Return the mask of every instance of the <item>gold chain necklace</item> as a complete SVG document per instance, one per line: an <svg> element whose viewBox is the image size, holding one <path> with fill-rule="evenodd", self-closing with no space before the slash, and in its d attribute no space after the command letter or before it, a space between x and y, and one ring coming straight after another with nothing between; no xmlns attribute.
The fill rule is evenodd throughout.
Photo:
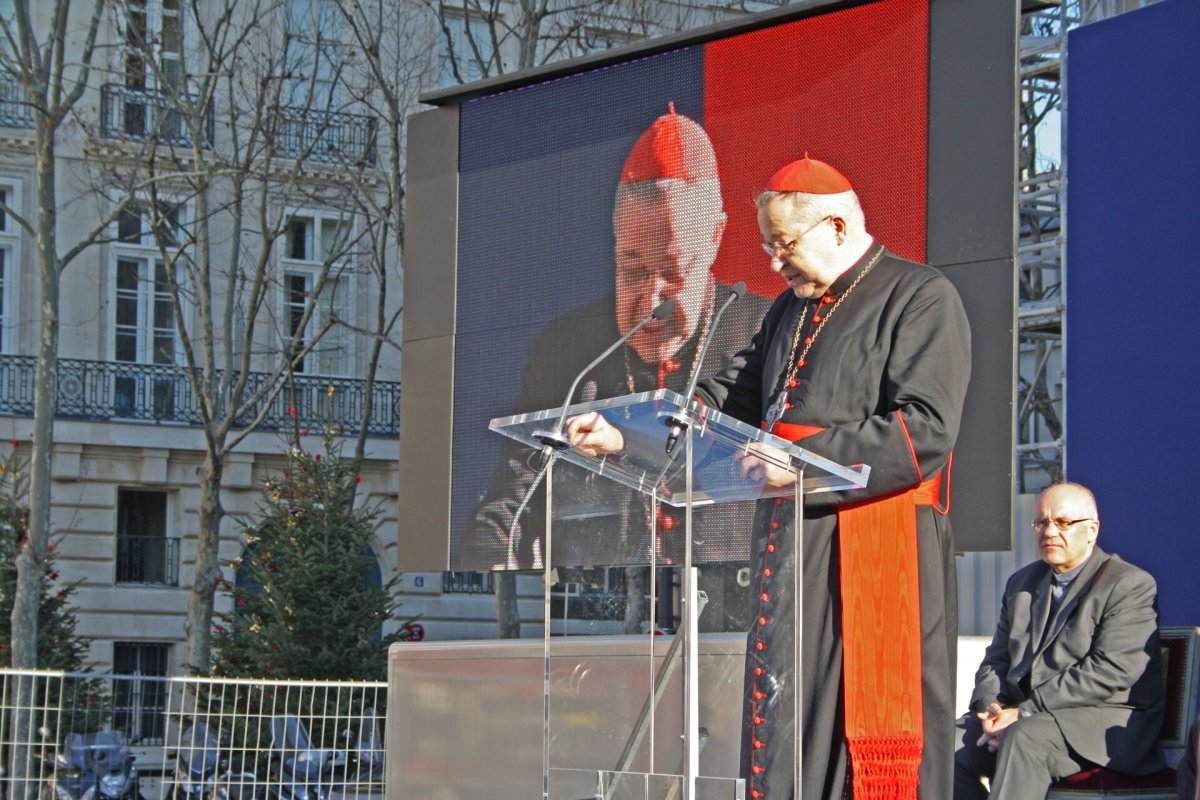
<svg viewBox="0 0 1200 800"><path fill-rule="evenodd" d="M841 294L822 318L816 328L806 340L803 349L797 358L796 351L799 346L808 310L807 301L796 324L789 354L789 370L775 400L768 410L766 430L770 432L782 416L787 407L787 396L798 371L806 362L807 355L834 313L855 288L872 269L880 259L884 251L882 247Z"/></svg>

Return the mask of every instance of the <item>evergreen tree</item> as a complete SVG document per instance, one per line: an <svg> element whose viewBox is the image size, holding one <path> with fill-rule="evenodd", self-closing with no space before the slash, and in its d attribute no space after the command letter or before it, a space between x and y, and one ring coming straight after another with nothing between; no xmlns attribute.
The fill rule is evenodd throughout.
<svg viewBox="0 0 1200 800"><path fill-rule="evenodd" d="M410 625L384 637L381 626L395 613L394 578L382 585L375 583L376 564L369 548L378 510L355 506L356 487L361 481L353 461L340 458L331 431L324 440L325 458L295 446L288 451L286 467L281 476L265 482L256 520L242 529L246 547L242 556L231 564L238 576L237 586L224 586L233 596L232 612L221 615L214 631L213 675L333 680L382 680L386 674L386 648L393 642L409 638Z"/></svg>
<svg viewBox="0 0 1200 800"><path fill-rule="evenodd" d="M16 453L18 443L14 441L7 457L0 461L0 667L10 667L11 621L17 581L16 557L18 549L29 535L29 516L25 470ZM76 611L69 602L77 584L60 584L56 563L58 557L55 546L50 544L43 562L43 585L38 613L37 668L77 672L84 669L87 644L75 631Z"/></svg>

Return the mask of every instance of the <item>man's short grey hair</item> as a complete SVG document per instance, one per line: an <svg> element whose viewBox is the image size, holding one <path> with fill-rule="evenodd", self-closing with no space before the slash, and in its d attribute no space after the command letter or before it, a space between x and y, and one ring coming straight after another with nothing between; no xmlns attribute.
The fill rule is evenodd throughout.
<svg viewBox="0 0 1200 800"><path fill-rule="evenodd" d="M627 199L642 203L655 202L671 195L697 212L705 212L711 215L713 222L723 213L723 202L719 180L712 178L705 178L689 181L679 178L662 178L658 179L618 184L613 210L613 225L617 225L619 205Z"/></svg>
<svg viewBox="0 0 1200 800"><path fill-rule="evenodd" d="M755 200L756 206L761 209L767 204L777 199L789 205L798 223L802 225L814 225L824 217L839 217L847 223L847 227L852 230L865 230L865 216L856 193L852 190L833 194L815 194L799 192L775 191L768 190L761 193Z"/></svg>

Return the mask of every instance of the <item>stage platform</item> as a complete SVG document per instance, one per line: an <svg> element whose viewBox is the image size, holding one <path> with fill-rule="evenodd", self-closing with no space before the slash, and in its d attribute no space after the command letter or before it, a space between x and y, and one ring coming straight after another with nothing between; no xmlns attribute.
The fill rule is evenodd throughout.
<svg viewBox="0 0 1200 800"><path fill-rule="evenodd" d="M542 639L402 643L390 650L387 743L388 800L455 798L533 798L542 796L545 662ZM673 637L654 636L652 662L647 636L558 637L552 641L550 667L551 718L549 748L554 798L594 798L598 771L616 769L628 744L654 679L652 672L665 659ZM702 728L700 775L711 776L710 791L721 794L738 775L742 677L745 640L744 634L703 634L699 642L700 724ZM633 751L629 771L681 772L683 752L678 724L682 716L682 684L676 669L663 689L652 730ZM958 707L964 710L988 637L959 637Z"/></svg>

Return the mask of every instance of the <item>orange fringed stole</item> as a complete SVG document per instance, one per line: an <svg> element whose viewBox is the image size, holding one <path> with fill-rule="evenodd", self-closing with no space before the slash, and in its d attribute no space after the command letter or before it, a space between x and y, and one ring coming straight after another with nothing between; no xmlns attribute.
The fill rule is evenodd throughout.
<svg viewBox="0 0 1200 800"><path fill-rule="evenodd" d="M935 505L940 487L940 474L916 488L841 508L838 515L841 563L841 588L843 619L845 733L851 758L854 797L858 800L915 800L922 749L921 635L919 598L916 505ZM819 432L822 428L777 423L773 433L794 442Z"/></svg>
<svg viewBox="0 0 1200 800"><path fill-rule="evenodd" d="M839 510L844 677L845 731L850 752L855 798L874 800L900 800L916 797L922 744L921 639L916 533L916 489Z"/></svg>

